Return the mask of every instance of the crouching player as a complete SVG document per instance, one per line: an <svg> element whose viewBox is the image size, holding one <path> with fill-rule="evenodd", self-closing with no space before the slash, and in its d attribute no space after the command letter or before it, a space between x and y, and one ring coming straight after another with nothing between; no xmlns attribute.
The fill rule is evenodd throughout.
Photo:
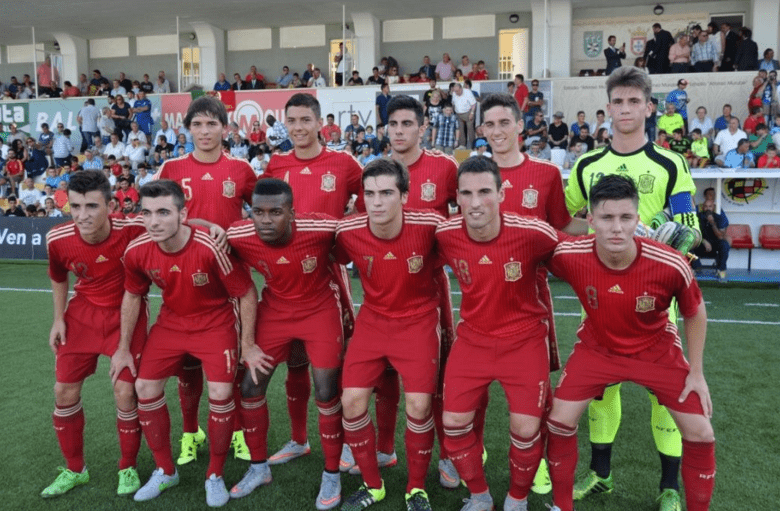
<svg viewBox="0 0 780 511"><path fill-rule="evenodd" d="M643 238L634 238L634 232L638 222L638 193L632 179L617 175L607 175L591 188L588 221L596 235L560 243L549 264L551 272L569 282L581 301L587 316L578 330L578 339L559 381L549 419L548 459L553 486L554 510L572 511L574 477L577 461L577 425L589 402L600 395L609 384L621 381L632 381L651 390L670 411L683 437L682 472L688 511L708 511L714 485L715 463L714 433L710 421L712 405L702 366L706 331L706 311L699 288L685 259L671 247ZM684 322L689 361L684 357L680 338L675 324L668 321L668 307L673 298L677 299Z"/></svg>
<svg viewBox="0 0 780 511"><path fill-rule="evenodd" d="M84 461L83 442L85 420L81 402L81 389L86 378L95 372L99 355L113 356L119 342L120 317L119 310L123 295L124 269L121 259L129 243L144 231L141 219L129 220L109 218L111 190L108 180L101 172L85 171L73 174L68 186L68 195L73 221L55 227L46 235L54 303L54 318L49 343L56 356L55 410L52 416L54 428L67 465L52 484L40 493L43 498L56 497L90 480ZM133 494L141 485L135 467L141 439L134 385L136 375L128 369L111 373L117 410L117 427L120 451L118 495ZM134 329L128 332L128 350L133 360L140 356L146 336L148 314L144 298L139 295L139 315ZM75 274L74 296L68 301L68 272Z"/></svg>
<svg viewBox="0 0 780 511"><path fill-rule="evenodd" d="M172 456L170 438L170 419L164 393L166 379L176 374L188 354L202 361L208 385L210 411L208 432L210 459L205 483L207 505L214 507L226 504L230 498L221 474L232 437L235 412L232 392L238 357L238 330L236 307L240 311L242 343L248 346L254 339L257 293L246 266L219 250L206 229L186 224L187 213L183 189L174 181L160 180L147 183L140 190L142 216L147 232L132 242L125 253L125 292L122 304L122 321L120 345L112 361L112 370L130 369L135 373L134 362L128 351L130 336L136 323L142 298L153 282L162 290L163 302L160 313L143 350L136 385L138 396L138 413L143 432L157 466L148 482L134 496L135 501L146 501L159 496L161 492L177 484L179 479Z"/></svg>
<svg viewBox="0 0 780 511"><path fill-rule="evenodd" d="M339 463L343 439L341 404L338 392L338 378L343 348L343 333L338 288L330 271L330 252L333 247L337 221L326 215L313 213L296 216L293 206L293 191L289 184L277 179L263 179L255 185L252 201L252 219L235 223L228 231L228 240L238 258L255 267L265 278L262 301L257 306L257 337L245 338L252 344L242 346L242 357L247 369L242 385L241 414L252 463L244 478L231 490L231 498L245 497L260 485L272 482L267 453L269 421L266 391L275 368L279 363L287 361L293 341L300 340L313 367L316 401L319 412L319 427L325 465L320 492L316 501L316 508L322 510L335 508L341 501Z"/></svg>

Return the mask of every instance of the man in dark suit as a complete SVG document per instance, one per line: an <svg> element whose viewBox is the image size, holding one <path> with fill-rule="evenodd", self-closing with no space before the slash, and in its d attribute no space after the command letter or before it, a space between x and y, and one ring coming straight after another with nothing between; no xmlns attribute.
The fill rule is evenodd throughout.
<svg viewBox="0 0 780 511"><path fill-rule="evenodd" d="M606 67L605 74L608 75L612 73L615 69L620 68L622 64L621 60L626 58L625 48L625 44L624 42L620 49L615 48L616 40L616 36L610 35L608 38L608 47L603 51L606 58Z"/></svg>
<svg viewBox="0 0 780 511"><path fill-rule="evenodd" d="M721 30L725 35L725 44L723 50L723 55L719 71L733 71L734 69L736 55L739 42L739 37L735 32L731 30L731 26L727 23L721 23Z"/></svg>
<svg viewBox="0 0 780 511"><path fill-rule="evenodd" d="M738 47L736 54L734 63L736 70L740 71L753 70L758 70L758 47L756 42L752 40L752 32L749 28L743 27L740 30L740 35L742 40Z"/></svg>
<svg viewBox="0 0 780 511"><path fill-rule="evenodd" d="M669 73L670 71L669 50L674 43L674 39L669 31L663 30L660 23L655 23L652 27L654 33L655 45L655 51L660 65L661 73Z"/></svg>

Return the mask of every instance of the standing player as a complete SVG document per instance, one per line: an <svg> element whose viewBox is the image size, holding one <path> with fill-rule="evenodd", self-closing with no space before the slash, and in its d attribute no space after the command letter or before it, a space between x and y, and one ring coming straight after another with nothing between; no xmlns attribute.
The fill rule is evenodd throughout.
<svg viewBox="0 0 780 511"><path fill-rule="evenodd" d="M536 219L498 211L504 196L499 169L493 161L479 155L463 162L458 170L458 203L463 214L444 223L435 231L439 249L457 276L463 294L457 336L445 372L444 420L446 449L472 494L461 511L485 511L493 509L493 499L489 492L482 463L482 445L473 428L475 411L492 381L499 380L507 397L510 415L510 489L504 501L504 511L526 511L527 497L543 452L543 442L540 427L549 391L548 311L537 295L537 266L552 254L558 240L557 232L546 223Z"/></svg>
<svg viewBox="0 0 780 511"><path fill-rule="evenodd" d="M360 192L361 168L357 160L345 152L328 149L319 144L318 135L322 128L320 104L312 94L299 93L292 96L285 105L285 124L294 143L294 151L273 155L263 176L280 179L290 184L294 192L294 210L299 213L323 213L337 219L343 218L352 197ZM286 386L288 409L290 415L292 438L283 448L269 458L269 465L284 463L311 452L307 437L307 410L311 387L307 361L302 349L293 346L289 360ZM339 286L345 339L350 339L354 321L354 313L348 275L341 265L333 265L334 279Z"/></svg>
<svg viewBox="0 0 780 511"><path fill-rule="evenodd" d="M210 459L205 482L207 504L212 507L225 505L230 500L222 475L235 420L235 405L232 395L238 356L237 336L240 329L243 345L251 344L254 336L257 293L247 267L221 251L205 229L184 223L187 216L184 191L172 180L157 180L146 184L140 189L142 219L148 233L131 242L125 253L125 291L122 303L122 320L120 344L112 360L112 372L129 368L135 374L134 361L129 352L130 336L136 324L142 298L153 282L162 290L163 304L143 351L136 384L139 417L143 432L157 466L149 480L134 496L135 501L151 500L178 483L179 477L173 461L170 440L170 420L164 394L166 379L175 374L188 355L201 360L208 381L210 411L208 432ZM241 323L237 324L236 307L239 311Z"/></svg>
<svg viewBox="0 0 780 511"><path fill-rule="evenodd" d="M590 188L588 222L596 235L560 243L550 263L553 273L569 282L582 303L587 316L578 330L578 339L559 381L548 422L549 433L548 454L553 485L554 511L573 511L574 476L577 462L577 424L588 403L614 381L632 381L650 389L661 403L668 406L683 436L682 472L688 511L705 511L709 509L716 468L713 430L710 421L712 405L702 366L706 331L706 312L701 293L686 260L671 248L645 238L635 238L633 234L638 223L639 192L630 177L608 174ZM677 299L683 319L690 363L685 359L676 325L669 321L668 309L673 298ZM620 126L622 117L613 113L613 119Z"/></svg>
<svg viewBox="0 0 780 511"><path fill-rule="evenodd" d="M504 196L500 210L541 219L557 229L573 235L588 233L585 220L572 218L566 208L560 171L556 165L520 152L519 136L524 126L521 112L516 99L508 94L490 94L482 101L483 133L490 143L494 160L500 169ZM554 322L554 312L551 294L547 279L547 269L541 266L537 272L538 294L548 311L548 342L550 346L550 371L561 368ZM549 493L551 486L543 458L532 490L538 493ZM477 419L474 426L480 439L482 427Z"/></svg>
<svg viewBox="0 0 780 511"><path fill-rule="evenodd" d="M405 437L408 471L406 506L409 511L431 510L425 487L425 480L434 440L434 425L431 409L431 399L436 389L440 338L439 297L434 275L441 268L434 250L434 232L442 217L432 212L403 211L409 195L409 175L403 163L380 158L368 164L363 174L364 201L368 213L340 221L336 236L336 257L342 262L352 260L359 270L364 292L364 300L344 362L342 395L344 436L361 471L364 483L342 506L342 510L355 511L365 508L385 498L385 487L380 475L376 451L376 434L368 412L369 398L390 363L400 374L404 384L407 420Z"/></svg>
<svg viewBox="0 0 780 511"><path fill-rule="evenodd" d="M206 225L212 228L220 242L224 239L224 232L233 222L241 220L244 203L250 204L254 185L257 180L251 167L246 160L232 157L222 151L223 132L228 123L227 113L223 102L210 96L203 96L190 103L183 123L192 135L195 150L183 157L167 160L155 175L155 179L169 179L178 183L184 191L190 223ZM189 358L179 374L179 396L183 420L183 434L181 440L181 453L177 461L180 466L197 459L197 449L205 440L206 436L198 424L198 410L203 388L203 376L200 362ZM237 422L231 445L237 458L249 460L249 453ZM241 377L240 365L237 376Z"/></svg>
<svg viewBox="0 0 780 511"><path fill-rule="evenodd" d="M606 81L608 100L607 111L612 119L613 139L611 145L591 151L579 158L572 170L565 192L568 211L573 214L588 205L590 187L604 175L617 174L631 177L636 183L639 193L639 216L642 223L650 225L655 216L665 211L669 211L674 220L698 232L698 222L692 198L695 194L695 186L684 156L659 147L644 137L644 121L651 113L651 81L649 76L637 68L624 66L614 71ZM592 493L611 492L614 487L610 464L612 444L618 431L621 418L620 385L607 387L602 400L593 400L589 407L589 427L592 452L590 470L586 478L575 484L575 499L580 499ZM680 434L667 410L650 394L652 409L651 421L653 434L661 459L660 511L677 511L680 504L678 477L681 449ZM678 247L682 253L688 253L691 242ZM669 321L676 322L676 315L672 309Z"/></svg>
<svg viewBox="0 0 780 511"><path fill-rule="evenodd" d="M76 486L89 482L89 474L84 463L83 438L85 420L81 400L81 389L86 378L95 372L99 354L113 356L119 341L120 316L119 311L123 294L124 271L121 259L129 242L144 231L139 220L110 219L109 203L111 199L111 186L102 172L83 171L74 173L68 184L68 195L73 221L54 227L46 236L54 303L54 319L48 343L56 357L55 411L52 416L54 428L67 465L53 483L41 493L44 498L59 496ZM135 466L141 440L134 383L136 376L126 369L112 375L117 411L117 427L120 451L118 495L133 494L141 485ZM136 328L131 332L128 349L133 360L137 360L146 338L147 306L142 306ZM68 271L77 276L73 297L68 301Z"/></svg>
<svg viewBox="0 0 780 511"><path fill-rule="evenodd" d="M332 509L340 503L341 489L339 467L343 438L341 406L338 390L338 379L343 349L343 334L338 289L331 274L329 256L334 243L336 220L321 214L304 214L296 216L293 206L293 193L289 184L277 179L262 179L255 186L252 207L253 219L236 223L228 230L228 240L237 257L256 268L266 278L261 300L257 307L258 315L256 336L251 345L242 346L243 359L248 370L242 385L241 412L246 429L245 435L252 457L252 464L244 477L231 491L231 498L244 497L260 485L269 483L272 479L267 460L267 438L269 423L266 391L276 365L288 360L291 345L295 339L303 343L308 359L312 362L321 441L325 459L321 488L316 501L317 510Z"/></svg>

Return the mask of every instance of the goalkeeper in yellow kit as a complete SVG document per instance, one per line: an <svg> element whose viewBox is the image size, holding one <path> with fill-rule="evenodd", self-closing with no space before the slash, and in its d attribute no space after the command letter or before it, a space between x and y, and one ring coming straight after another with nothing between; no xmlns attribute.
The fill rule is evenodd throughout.
<svg viewBox="0 0 780 511"><path fill-rule="evenodd" d="M588 152L579 158L572 169L565 191L567 207L572 215L587 205L589 189L605 174L618 174L630 177L635 181L640 196L639 213L641 222L656 229L656 238L673 246L684 254L692 250L701 239L694 201L695 186L684 156L658 146L647 140L644 133L645 119L651 115L651 80L647 74L635 67L620 67L607 78L608 112L612 120L613 137L611 145ZM614 487L610 464L612 446L620 424L621 414L620 385L607 387L601 400L593 400L589 407L589 422L592 453L590 469L586 477L574 485L574 499L578 500L594 493L611 492ZM652 427L654 439L661 458L660 511L680 511L680 502L678 479L681 451L681 437L668 411L650 394L652 406ZM669 310L670 321L677 321L675 308Z"/></svg>

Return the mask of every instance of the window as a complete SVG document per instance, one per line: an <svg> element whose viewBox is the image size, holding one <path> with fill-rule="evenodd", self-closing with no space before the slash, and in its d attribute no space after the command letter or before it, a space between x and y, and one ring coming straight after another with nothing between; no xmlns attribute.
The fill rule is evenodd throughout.
<svg viewBox="0 0 780 511"><path fill-rule="evenodd" d="M521 29L511 29L499 30L498 80L511 80L517 74L528 75L528 39L529 33L528 29L523 28Z"/></svg>

